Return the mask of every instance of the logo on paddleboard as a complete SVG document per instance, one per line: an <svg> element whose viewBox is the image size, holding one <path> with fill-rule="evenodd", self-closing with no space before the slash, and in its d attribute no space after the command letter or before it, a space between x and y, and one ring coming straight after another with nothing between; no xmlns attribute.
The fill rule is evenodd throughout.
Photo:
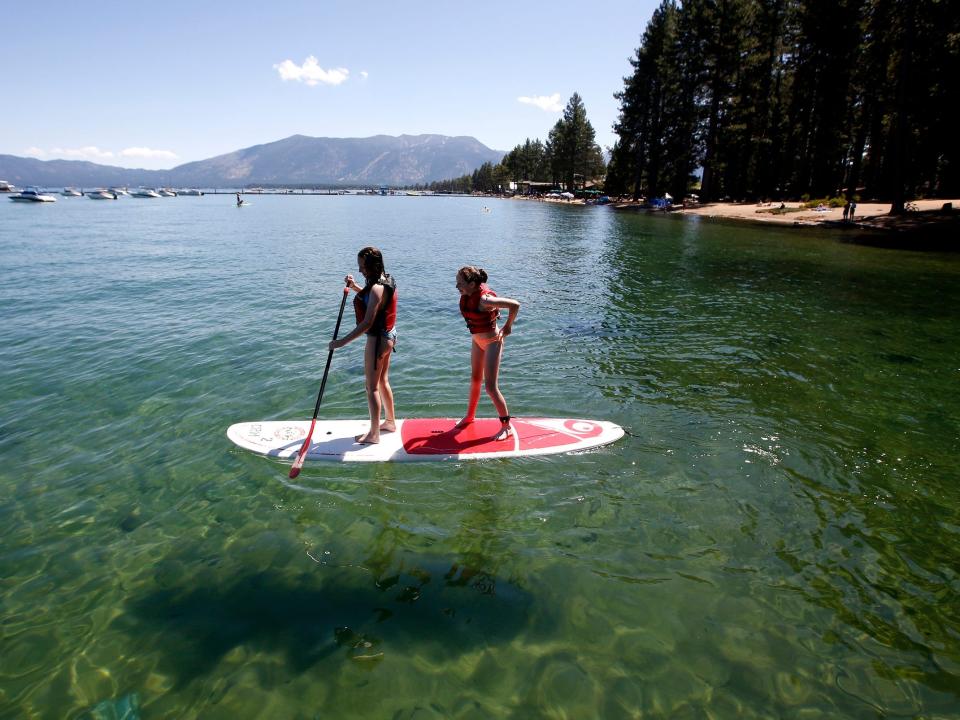
<svg viewBox="0 0 960 720"><path fill-rule="evenodd" d="M582 438L594 437L600 435L603 430L601 426L596 423L584 420L569 419L564 422L564 429Z"/></svg>
<svg viewBox="0 0 960 720"><path fill-rule="evenodd" d="M274 437L279 440L286 441L301 440L306 434L306 430L300 426L292 425L282 425L274 431Z"/></svg>

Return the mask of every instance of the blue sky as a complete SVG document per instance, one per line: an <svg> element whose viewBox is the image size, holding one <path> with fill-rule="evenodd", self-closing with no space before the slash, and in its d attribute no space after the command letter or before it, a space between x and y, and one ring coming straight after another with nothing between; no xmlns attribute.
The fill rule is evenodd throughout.
<svg viewBox="0 0 960 720"><path fill-rule="evenodd" d="M618 105L614 98L657 2L642 0L607 7L568 0L549 2L382 2L378 0L250 2L113 2L101 4L56 0L42 3L5 2L0 23L0 46L7 61L0 83L3 110L0 153L49 159L82 159L123 167L166 168L299 134L321 137L358 137L430 133L473 136L493 149L508 151L528 137L545 139L573 92L580 92L601 146L611 146Z"/></svg>

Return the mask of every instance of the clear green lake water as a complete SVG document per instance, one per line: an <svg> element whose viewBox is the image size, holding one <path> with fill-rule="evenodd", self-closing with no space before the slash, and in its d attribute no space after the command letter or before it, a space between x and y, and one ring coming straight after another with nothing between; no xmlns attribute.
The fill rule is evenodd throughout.
<svg viewBox="0 0 960 720"><path fill-rule="evenodd" d="M45 206L0 204L0 718L871 718L960 717L960 257L850 246L828 232L735 225L515 201L398 197L259 197L240 210L229 196L105 202L66 198ZM225 437L226 426L242 420L310 418L340 297L341 280L366 244L379 245L400 286L399 345L390 370L401 417L456 416L465 408L470 340L457 310L456 269L469 262L487 267L492 287L524 304L506 350L500 384L514 414L609 419L630 431L619 443L584 454L490 462L361 465L309 464L294 483L285 465L236 449ZM321 418L364 417L361 349L359 342L335 354Z"/></svg>

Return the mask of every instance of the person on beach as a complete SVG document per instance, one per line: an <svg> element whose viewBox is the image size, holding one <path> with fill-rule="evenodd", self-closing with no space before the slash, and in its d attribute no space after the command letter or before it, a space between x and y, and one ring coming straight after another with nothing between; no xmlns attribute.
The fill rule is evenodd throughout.
<svg viewBox="0 0 960 720"><path fill-rule="evenodd" d="M488 276L484 269L473 266L464 266L457 272L456 286L460 294L459 307L472 336L471 359L471 378L467 413L455 428L464 428L475 420L482 382L495 407L502 425L493 439L500 440L511 437L510 417L507 404L498 386L498 379L504 339L510 334L520 307L518 300L498 296L486 283ZM508 310L508 317L501 329L497 327L500 309Z"/></svg>
<svg viewBox="0 0 960 720"><path fill-rule="evenodd" d="M393 393L388 376L391 354L395 349L397 337L395 326L397 307L397 286L393 277L385 272L382 254L379 249L367 246L358 253L358 270L365 279L364 287L357 284L351 274L344 279L348 287L357 293L353 302L358 325L345 336L329 343L329 351L343 347L364 334L366 338L364 361L365 384L370 421L369 432L356 437L356 441L361 444L372 444L379 443L381 432L394 432L396 428ZM380 423L381 411L385 416L384 423Z"/></svg>

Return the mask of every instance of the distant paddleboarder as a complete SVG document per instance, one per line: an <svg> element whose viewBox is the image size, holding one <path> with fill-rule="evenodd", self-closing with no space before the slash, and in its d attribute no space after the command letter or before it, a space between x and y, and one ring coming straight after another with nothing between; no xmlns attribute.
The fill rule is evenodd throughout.
<svg viewBox="0 0 960 720"><path fill-rule="evenodd" d="M239 192L237 192L236 195L236 202L237 206L241 206L243 204L243 200L242 200Z"/></svg>

